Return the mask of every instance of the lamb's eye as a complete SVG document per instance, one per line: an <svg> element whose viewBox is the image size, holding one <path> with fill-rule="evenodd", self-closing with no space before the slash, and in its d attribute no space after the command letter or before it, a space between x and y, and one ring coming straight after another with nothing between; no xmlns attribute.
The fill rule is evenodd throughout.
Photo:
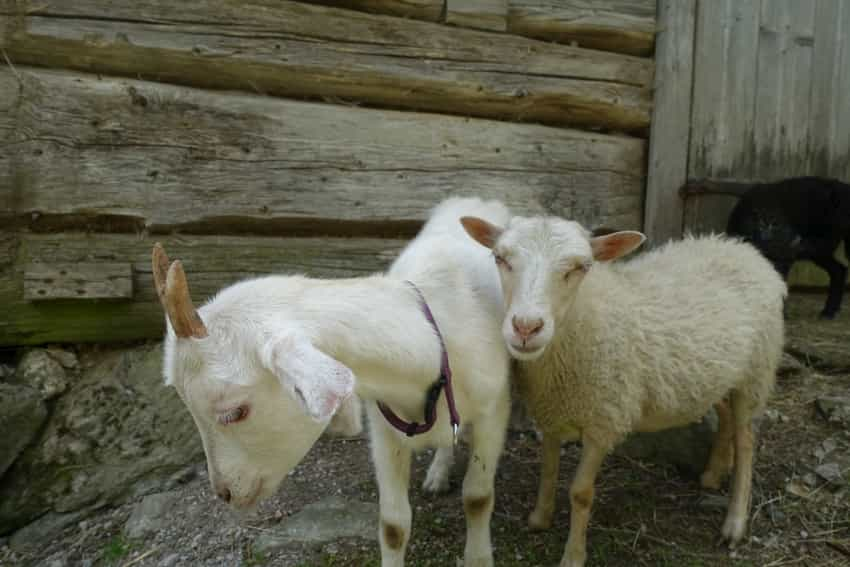
<svg viewBox="0 0 850 567"><path fill-rule="evenodd" d="M512 271L512 267L510 264L503 256L494 253L494 258L497 265L504 268L508 271Z"/></svg>
<svg viewBox="0 0 850 567"><path fill-rule="evenodd" d="M248 415L248 406L242 405L229 410L218 415L218 421L223 425L228 425L240 422L246 419Z"/></svg>

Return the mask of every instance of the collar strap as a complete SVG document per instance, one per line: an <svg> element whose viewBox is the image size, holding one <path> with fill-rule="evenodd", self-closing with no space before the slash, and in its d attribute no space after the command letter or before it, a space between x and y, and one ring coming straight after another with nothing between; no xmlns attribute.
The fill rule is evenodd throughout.
<svg viewBox="0 0 850 567"><path fill-rule="evenodd" d="M387 406L378 400L377 405L385 418L391 425L409 437L425 433L431 429L436 421L437 403L441 393L444 389L446 397L454 439L456 444L460 420L455 405L451 380L452 376L448 356L443 338L435 319L421 291L411 281L405 281L419 296L422 311L425 317L431 325L440 343L441 351L441 364L439 377L429 388L426 394L423 423L408 422L400 418Z"/></svg>

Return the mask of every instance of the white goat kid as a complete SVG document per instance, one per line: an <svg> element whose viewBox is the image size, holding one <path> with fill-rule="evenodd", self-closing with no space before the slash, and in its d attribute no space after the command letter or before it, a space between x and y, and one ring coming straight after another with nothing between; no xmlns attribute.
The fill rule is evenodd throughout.
<svg viewBox="0 0 850 567"><path fill-rule="evenodd" d="M635 250L645 239L639 232L621 232L594 238L579 224L556 218L513 218L504 230L482 219L468 218L461 220L470 235L492 250L500 270L507 311L502 330L510 352L518 361L517 387L542 433L542 469L537 504L528 521L536 529L552 525L561 440L582 440L581 459L570 491L571 519L569 536L561 566L583 566L586 558L586 530L594 494L594 480L605 456L630 432L660 430L698 420L714 405L721 420L702 484L717 488L734 463L735 473L730 506L721 533L734 544L744 536L750 498L753 450L752 420L763 410L772 389L783 346L782 304L787 289L775 270L751 245L719 237L689 238L670 244L628 262L605 263Z"/></svg>
<svg viewBox="0 0 850 567"><path fill-rule="evenodd" d="M464 236L458 220L463 215L480 215L495 223L504 223L509 215L502 204L471 199L451 199L436 208L427 224L385 275L343 280L319 280L296 276L253 279L232 285L197 311L192 304L181 262L170 263L161 247L154 248L153 263L156 284L168 318L165 352L165 381L176 388L194 418L203 441L212 487L221 498L240 508L250 508L273 493L319 437L333 415L356 392L367 406L373 455L380 495L380 542L383 567L402 566L412 521L408 497L411 451L429 446L441 447L427 479L433 488L445 487L453 439L444 393L437 403L437 421L429 432L410 438L390 425L377 408L380 400L405 420L421 420L426 393L440 375L442 348L434 327L425 316L419 294L408 282L414 282L426 299L441 332L453 373L454 398L464 426L471 426L469 465L463 483L463 499L467 522L466 567L493 565L489 526L494 503L494 476L503 445L510 410L508 376L510 358L498 331L504 314L497 273L487 252Z"/></svg>

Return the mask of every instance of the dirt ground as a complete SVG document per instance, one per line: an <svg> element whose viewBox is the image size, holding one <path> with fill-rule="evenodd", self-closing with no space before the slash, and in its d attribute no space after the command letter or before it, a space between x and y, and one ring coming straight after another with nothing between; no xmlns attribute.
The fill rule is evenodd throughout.
<svg viewBox="0 0 850 567"><path fill-rule="evenodd" d="M760 421L751 518L751 534L747 541L732 552L717 542L728 493L701 490L696 479L685 477L669 465L611 456L598 478L596 501L589 531L589 566L752 566L777 567L781 565L850 566L850 425L829 422L817 408L816 400L825 396L850 396L850 369L823 351L840 352L850 332L850 308L835 322L822 322L815 319L824 299L819 296L797 296L792 303L788 337L800 367L783 372L766 416ZM323 439L270 500L264 503L256 517L238 519L211 496L202 462L175 492L168 512L149 536L132 541L122 531L134 504L102 510L66 528L63 533L30 552L17 553L0 540L0 565L121 565L125 566L222 565L305 567L379 566L378 546L374 539L345 539L318 546L294 545L269 553L256 551L254 541L263 533L273 532L306 505L333 494L352 501L378 501L366 439ZM535 496L538 473L537 442L533 435L514 434L509 438L497 479L497 500L492 526L496 566L550 566L558 563L566 539L569 521L568 483L578 459L577 446L565 446L562 452L561 485L554 528L544 533L529 532L525 522ZM466 458L463 451L453 472L451 493L438 496L425 495L420 488L430 455L417 455L411 494L414 516L408 566L455 566L462 557L465 529L459 490ZM817 473L819 466L832 460L839 464L839 475L828 481Z"/></svg>

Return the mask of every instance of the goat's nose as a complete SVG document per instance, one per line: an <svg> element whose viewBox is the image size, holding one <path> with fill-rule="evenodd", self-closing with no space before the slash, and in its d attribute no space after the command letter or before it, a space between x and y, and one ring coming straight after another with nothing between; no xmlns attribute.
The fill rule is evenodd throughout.
<svg viewBox="0 0 850 567"><path fill-rule="evenodd" d="M226 503L229 503L231 499L231 493L229 489L230 488L222 487L217 490L218 497Z"/></svg>
<svg viewBox="0 0 850 567"><path fill-rule="evenodd" d="M512 319L512 323L515 333L525 341L537 334L544 328L544 322L542 318L530 319L518 319L515 315Z"/></svg>

